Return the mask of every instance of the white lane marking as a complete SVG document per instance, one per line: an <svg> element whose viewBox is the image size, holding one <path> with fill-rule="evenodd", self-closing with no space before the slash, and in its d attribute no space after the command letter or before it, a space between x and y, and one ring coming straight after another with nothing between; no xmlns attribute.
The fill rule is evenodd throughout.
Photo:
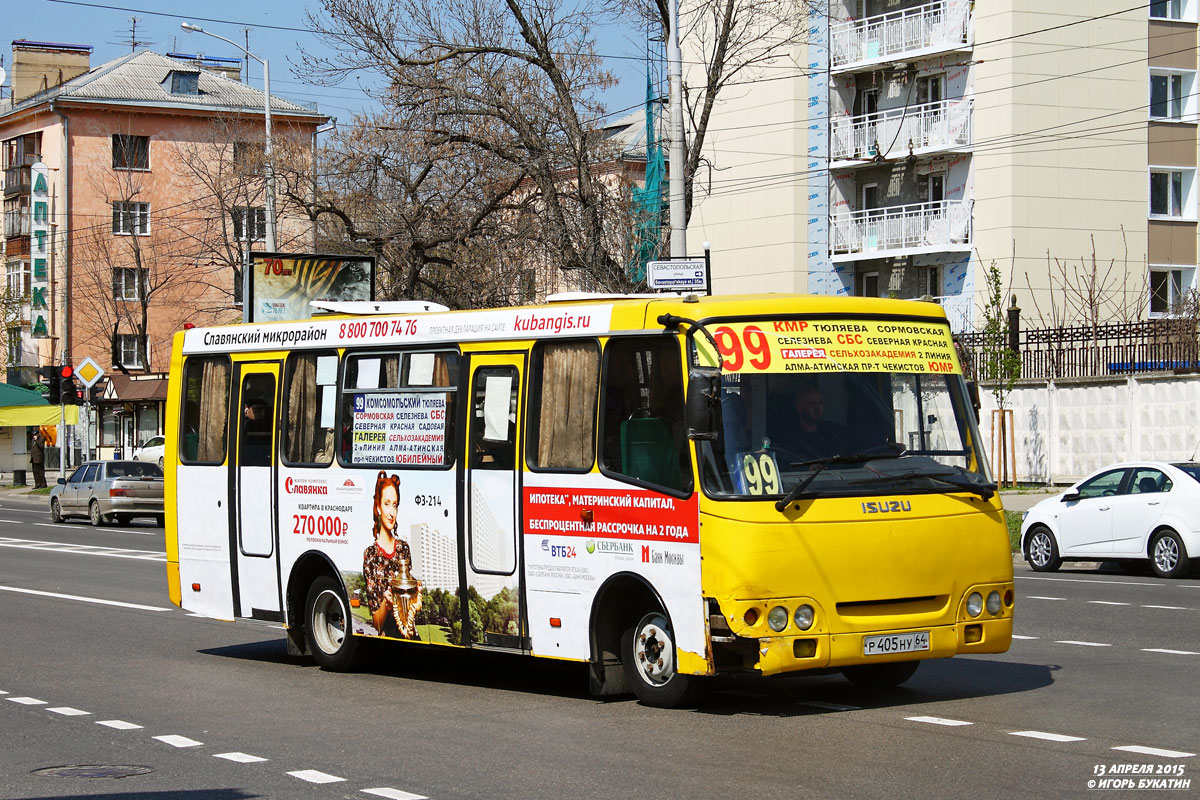
<svg viewBox="0 0 1200 800"><path fill-rule="evenodd" d="M151 611L170 611L170 608L143 605L57 593L48 592L5 586L0 586L0 590L46 597L50 597L111 606Z"/></svg>
<svg viewBox="0 0 1200 800"><path fill-rule="evenodd" d="M917 716L904 718L911 721L946 726L966 726L973 725L972 722L949 719L929 716Z"/></svg>
<svg viewBox="0 0 1200 800"><path fill-rule="evenodd" d="M227 752L229 753L214 754L214 757L228 760L240 763L254 763L267 761L269 759L240 752Z"/></svg>
<svg viewBox="0 0 1200 800"><path fill-rule="evenodd" d="M9 692L4 690L0 690L0 696L9 694Z"/></svg>
<svg viewBox="0 0 1200 800"><path fill-rule="evenodd" d="M1021 599L1030 600L1035 599L1040 600L1057 601L1061 601L1065 599L1061 597L1045 596L1026 596Z"/></svg>
<svg viewBox="0 0 1200 800"><path fill-rule="evenodd" d="M370 788L361 790L365 794L386 798L389 800L429 800L426 796L406 792L389 788Z"/></svg>
<svg viewBox="0 0 1200 800"><path fill-rule="evenodd" d="M194 747L202 745L204 743L179 735L164 735L152 737L157 740L178 748Z"/></svg>
<svg viewBox="0 0 1200 800"><path fill-rule="evenodd" d="M1131 745L1112 747L1113 750L1123 751L1145 755L1150 755L1171 758L1183 758L1192 757L1196 755L1195 753Z"/></svg>
<svg viewBox="0 0 1200 800"><path fill-rule="evenodd" d="M109 533L132 534L136 535L151 536L157 535L157 530L151 529L144 530L129 528L123 529L106 529ZM83 526L74 525L70 523L36 523L21 523L42 527L49 527L58 529L69 528L80 530L86 530L87 528Z"/></svg>
<svg viewBox="0 0 1200 800"><path fill-rule="evenodd" d="M7 537L0 537L0 547L6 547L41 551L143 560L152 560L165 561L166 557L165 552L133 549L127 548L116 548L93 545L85 545L61 542L49 542L38 540L30 540Z"/></svg>
<svg viewBox="0 0 1200 800"><path fill-rule="evenodd" d="M1035 640L1039 638L1039 637L1019 635L1013 634L1010 638L1017 640Z"/></svg>
<svg viewBox="0 0 1200 800"><path fill-rule="evenodd" d="M1190 610L1186 607L1173 606L1161 605L1142 605L1143 608L1153 609L1174 610Z"/></svg>
<svg viewBox="0 0 1200 800"><path fill-rule="evenodd" d="M1108 647L1112 644L1072 640L1056 640L1055 643L1092 647Z"/></svg>
<svg viewBox="0 0 1200 800"><path fill-rule="evenodd" d="M21 696L23 697L10 697L6 698L8 701L24 705L46 705L48 702L35 698Z"/></svg>
<svg viewBox="0 0 1200 800"><path fill-rule="evenodd" d="M800 705L817 708L822 710L841 711L861 710L861 707L850 705L846 705L821 701L804 701L798 704Z"/></svg>
<svg viewBox="0 0 1200 800"><path fill-rule="evenodd" d="M70 707L54 707L52 708L48 708L47 711L67 716L75 716L90 715L90 712L85 711Z"/></svg>
<svg viewBox="0 0 1200 800"><path fill-rule="evenodd" d="M114 719L112 720L97 721L97 724L119 730L127 730L142 729L143 726L121 720Z"/></svg>
<svg viewBox="0 0 1200 800"><path fill-rule="evenodd" d="M1200 655L1200 652L1181 650L1154 648L1143 648L1142 651L1146 652L1179 655Z"/></svg>
<svg viewBox="0 0 1200 800"><path fill-rule="evenodd" d="M342 782L346 779L315 770L300 770L286 773L289 775L311 783L322 784L327 783Z"/></svg>
<svg viewBox="0 0 1200 800"><path fill-rule="evenodd" d="M1009 732L1009 735L1038 739L1057 742L1065 742L1086 741L1086 737L1081 737L1037 731L1017 731L1013 732Z"/></svg>
<svg viewBox="0 0 1200 800"><path fill-rule="evenodd" d="M1058 578L1026 576L1020 575L1015 577L1022 580L1030 580L1045 581L1086 583L1112 585L1145 586L1156 586L1160 587L1164 585L1160 583L1136 582L1124 581L1115 581L1092 579Z"/></svg>
<svg viewBox="0 0 1200 800"><path fill-rule="evenodd" d="M1085 601L1090 604L1094 604L1114 606L1127 606L1131 603L1123 602L1111 601L1093 600Z"/></svg>

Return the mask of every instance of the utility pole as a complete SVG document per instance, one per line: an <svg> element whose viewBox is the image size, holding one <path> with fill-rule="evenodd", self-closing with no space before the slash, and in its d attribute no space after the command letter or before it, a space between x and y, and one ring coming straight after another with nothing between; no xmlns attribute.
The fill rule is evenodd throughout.
<svg viewBox="0 0 1200 800"><path fill-rule="evenodd" d="M686 257L687 253L685 210L685 159L682 91L682 55L679 42L678 23L678 0L669 0L669 28L667 50L669 95L670 148L669 153L669 208L671 257L675 258Z"/></svg>

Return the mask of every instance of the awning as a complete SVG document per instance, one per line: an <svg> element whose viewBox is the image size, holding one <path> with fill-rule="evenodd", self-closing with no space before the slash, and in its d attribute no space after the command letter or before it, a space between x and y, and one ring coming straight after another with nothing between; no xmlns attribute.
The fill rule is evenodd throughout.
<svg viewBox="0 0 1200 800"><path fill-rule="evenodd" d="M43 406L8 406L0 407L0 427L15 426L34 426L59 424L62 418L59 406L41 405ZM64 407L66 424L73 425L79 424L79 410L77 406L69 405Z"/></svg>

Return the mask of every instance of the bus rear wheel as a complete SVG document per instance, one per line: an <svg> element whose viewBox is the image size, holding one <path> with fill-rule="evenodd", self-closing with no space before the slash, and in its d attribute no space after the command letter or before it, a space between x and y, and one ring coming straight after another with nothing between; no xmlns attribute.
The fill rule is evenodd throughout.
<svg viewBox="0 0 1200 800"><path fill-rule="evenodd" d="M675 642L670 622L663 613L653 612L643 616L634 627L625 630L621 640L621 652L622 662L628 684L638 699L646 705L667 708L677 707L684 704L694 692L695 680L692 676L680 674L677 670Z"/></svg>
<svg viewBox="0 0 1200 800"><path fill-rule="evenodd" d="M893 688L903 683L912 677L920 666L920 661L903 661L848 667L842 670L844 676L849 680L862 688L876 690Z"/></svg>
<svg viewBox="0 0 1200 800"><path fill-rule="evenodd" d="M339 672L351 670L357 664L358 650L358 640L352 634L348 607L339 584L329 576L319 576L309 589L305 605L305 635L307 647L318 666L325 670Z"/></svg>

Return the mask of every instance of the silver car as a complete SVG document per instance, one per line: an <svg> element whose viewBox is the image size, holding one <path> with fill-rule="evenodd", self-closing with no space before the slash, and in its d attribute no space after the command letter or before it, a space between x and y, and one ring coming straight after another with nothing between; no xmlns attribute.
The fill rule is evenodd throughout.
<svg viewBox="0 0 1200 800"><path fill-rule="evenodd" d="M71 516L86 516L94 526L115 523L124 526L134 517L152 517L159 526L164 524L164 485L163 472L156 464L137 461L122 460L118 461L93 461L82 464L66 480L60 479L50 492L50 508L52 521L59 522Z"/></svg>

